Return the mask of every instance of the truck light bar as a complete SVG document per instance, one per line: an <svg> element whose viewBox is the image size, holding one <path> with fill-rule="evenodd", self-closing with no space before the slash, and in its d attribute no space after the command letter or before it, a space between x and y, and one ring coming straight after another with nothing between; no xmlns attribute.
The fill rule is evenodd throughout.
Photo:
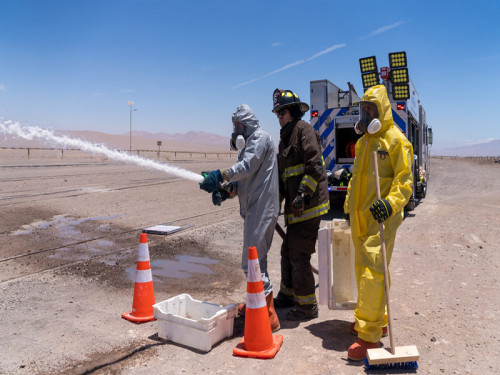
<svg viewBox="0 0 500 375"><path fill-rule="evenodd" d="M393 100L407 100L410 98L410 94L409 85L407 84L400 84L398 85L392 85L392 92Z"/></svg>
<svg viewBox="0 0 500 375"><path fill-rule="evenodd" d="M390 73L390 79L391 83L396 84L398 84L409 83L409 79L408 68L401 68L397 69L392 69Z"/></svg>
<svg viewBox="0 0 500 375"><path fill-rule="evenodd" d="M370 72L372 73L368 73L362 74L362 80L363 86L365 90L368 88L379 84L379 77L377 72Z"/></svg>
<svg viewBox="0 0 500 375"><path fill-rule="evenodd" d="M407 63L406 52L402 51L400 52L389 53L389 60L391 69L394 68L398 68L407 67Z"/></svg>
<svg viewBox="0 0 500 375"><path fill-rule="evenodd" d="M362 81L364 89L365 90L368 88L379 84L379 75L375 56L368 57L359 59L362 76Z"/></svg>
<svg viewBox="0 0 500 375"><path fill-rule="evenodd" d="M378 72L378 70L375 56L370 56L372 57L361 58L359 59L361 72L363 75L363 73L374 72Z"/></svg>

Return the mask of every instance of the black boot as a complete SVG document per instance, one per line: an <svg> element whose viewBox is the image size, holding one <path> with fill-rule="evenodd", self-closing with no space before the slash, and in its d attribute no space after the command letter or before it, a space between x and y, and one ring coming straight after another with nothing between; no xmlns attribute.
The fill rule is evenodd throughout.
<svg viewBox="0 0 500 375"><path fill-rule="evenodd" d="M319 317L318 316L318 308L316 303L311 305L298 305L294 307L294 308L287 312L286 317L287 320L296 321L304 321Z"/></svg>
<svg viewBox="0 0 500 375"><path fill-rule="evenodd" d="M280 292L279 292L277 297L274 300L274 308L277 309L282 309L289 308L294 306L294 300L292 296L287 296Z"/></svg>

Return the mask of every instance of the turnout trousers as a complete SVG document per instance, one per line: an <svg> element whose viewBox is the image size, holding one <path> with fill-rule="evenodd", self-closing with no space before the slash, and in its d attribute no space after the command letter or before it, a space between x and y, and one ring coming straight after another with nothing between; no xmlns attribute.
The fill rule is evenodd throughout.
<svg viewBox="0 0 500 375"><path fill-rule="evenodd" d="M315 281L310 262L311 256L315 251L317 236L321 219L319 216L315 218L287 226L286 235L281 248L281 277L280 292L284 297L293 298L295 305L305 308L311 307L317 304L315 292Z"/></svg>

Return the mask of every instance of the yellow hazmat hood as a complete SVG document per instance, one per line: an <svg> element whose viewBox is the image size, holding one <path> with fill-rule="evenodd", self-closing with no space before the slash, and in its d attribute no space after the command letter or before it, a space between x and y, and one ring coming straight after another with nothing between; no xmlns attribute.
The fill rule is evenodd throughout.
<svg viewBox="0 0 500 375"><path fill-rule="evenodd" d="M393 119L391 105L387 93L387 91L384 85L377 85L367 89L362 97L361 102L365 101L375 103L379 114L379 119L382 123L382 127L380 131L386 131L395 125Z"/></svg>

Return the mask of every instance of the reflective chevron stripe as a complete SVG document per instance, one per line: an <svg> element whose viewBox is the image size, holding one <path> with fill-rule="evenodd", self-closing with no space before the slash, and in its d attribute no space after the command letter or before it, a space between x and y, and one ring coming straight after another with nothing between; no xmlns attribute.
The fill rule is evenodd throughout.
<svg viewBox="0 0 500 375"><path fill-rule="evenodd" d="M285 217L287 224L292 224L304 221L311 219L315 217L318 217L328 212L330 204L328 200L327 202L321 205L305 210L302 216L296 217L295 218L293 214L287 214Z"/></svg>
<svg viewBox="0 0 500 375"><path fill-rule="evenodd" d="M289 167L285 169L282 175L282 180L285 181L286 181L286 179L293 176L297 176L303 174L305 170L305 164L303 163L297 165Z"/></svg>
<svg viewBox="0 0 500 375"><path fill-rule="evenodd" d="M298 304L303 305L307 305L316 304L317 302L315 293L312 294L304 296L301 296L295 295L295 300Z"/></svg>
<svg viewBox="0 0 500 375"><path fill-rule="evenodd" d="M305 185L307 187L313 192L316 190L318 183L312 176L305 174L300 183L301 185Z"/></svg>

